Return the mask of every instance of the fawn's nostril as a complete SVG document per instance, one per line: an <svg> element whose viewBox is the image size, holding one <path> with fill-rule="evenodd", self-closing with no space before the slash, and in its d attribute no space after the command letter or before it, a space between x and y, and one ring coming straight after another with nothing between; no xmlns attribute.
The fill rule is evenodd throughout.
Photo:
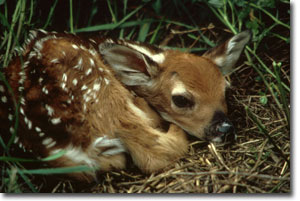
<svg viewBox="0 0 300 201"><path fill-rule="evenodd" d="M235 132L234 126L233 125L223 112L219 111L216 111L213 117L210 125L206 131L207 139L210 141L220 143L229 143L234 142L236 137Z"/></svg>
<svg viewBox="0 0 300 201"><path fill-rule="evenodd" d="M217 132L219 132L225 134L229 133L233 129L233 125L231 123L227 122L223 122L223 123L217 126Z"/></svg>

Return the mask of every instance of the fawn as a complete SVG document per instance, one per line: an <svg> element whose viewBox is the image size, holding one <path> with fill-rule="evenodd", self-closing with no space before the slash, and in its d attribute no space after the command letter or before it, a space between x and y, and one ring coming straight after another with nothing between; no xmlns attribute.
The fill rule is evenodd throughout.
<svg viewBox="0 0 300 201"><path fill-rule="evenodd" d="M106 39L100 37L86 38L66 33L47 32L43 30L29 32L29 36L19 56L15 57L4 71L6 82L0 80L0 135L9 138L13 133L17 133L14 141L27 151L31 152L39 157L46 157L64 150L64 155L58 159L48 162L50 166L55 167L86 165L95 170L90 172L72 173L72 177L79 180L92 181L98 172L125 168L125 154L128 153L132 158L134 163L143 171L147 173L162 169L187 153L188 145L185 132L199 138L217 142L221 142L233 132L233 127L226 115L225 89L226 85L224 75L230 72L251 36L249 31L241 32L222 44L208 51L203 56L198 56L173 50L167 50L129 41ZM161 125L162 119L171 123L166 132ZM16 114L19 120L18 130L15 129Z"/></svg>

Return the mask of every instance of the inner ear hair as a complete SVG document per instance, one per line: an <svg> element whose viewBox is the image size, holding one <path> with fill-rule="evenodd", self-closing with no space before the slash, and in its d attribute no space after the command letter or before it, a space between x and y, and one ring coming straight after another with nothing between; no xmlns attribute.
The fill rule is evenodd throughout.
<svg viewBox="0 0 300 201"><path fill-rule="evenodd" d="M221 71L224 75L228 74L233 71L234 66L238 60L245 46L249 41L251 38L251 32L248 30L240 33L232 37L232 38L228 40L224 43L215 47L210 50L207 51L203 56L212 60L219 67Z"/></svg>
<svg viewBox="0 0 300 201"><path fill-rule="evenodd" d="M146 85L153 78L158 74L159 70L158 64L146 55L139 51L122 44L117 44L109 42L104 42L99 45L99 51L102 56L104 62L112 68L116 74L118 78L122 82L126 85L131 86Z"/></svg>

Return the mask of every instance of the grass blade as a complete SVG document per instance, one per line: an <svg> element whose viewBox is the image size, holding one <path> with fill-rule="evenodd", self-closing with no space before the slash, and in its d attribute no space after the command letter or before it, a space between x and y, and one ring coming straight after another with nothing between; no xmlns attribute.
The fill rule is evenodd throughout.
<svg viewBox="0 0 300 201"><path fill-rule="evenodd" d="M180 48L176 47L164 46L165 49L180 50L178 51L187 52L198 52L207 50L207 48L201 48L203 47L195 48Z"/></svg>
<svg viewBox="0 0 300 201"><path fill-rule="evenodd" d="M58 2L58 0L55 0L55 1L51 7L49 13L48 17L47 18L46 22L43 27L43 29L45 29L49 26L51 18L53 17L54 11Z"/></svg>
<svg viewBox="0 0 300 201"><path fill-rule="evenodd" d="M141 25L139 33L138 38L137 40L141 42L145 42L147 36L150 28L150 24L152 23L144 23L146 24Z"/></svg>
<svg viewBox="0 0 300 201"><path fill-rule="evenodd" d="M6 156L2 156L1 158L0 156L0 161L11 162L34 162L38 160L30 159L21 158Z"/></svg>
<svg viewBox="0 0 300 201"><path fill-rule="evenodd" d="M157 40L157 36L160 29L163 21L160 21L159 24L155 30L154 33L151 38L149 42L151 44L152 44Z"/></svg>
<svg viewBox="0 0 300 201"><path fill-rule="evenodd" d="M8 38L7 45L5 53L4 60L3 62L4 66L7 66L9 59L9 55L11 47L12 40L14 32L14 26L16 25L19 13L19 10L21 5L21 1L18 1L16 5L14 13L12 19L11 25L10 25Z"/></svg>
<svg viewBox="0 0 300 201"><path fill-rule="evenodd" d="M274 148L288 164L289 166L289 161L288 159L282 151L278 146L276 143L269 134L265 127L261 122L260 120L256 118L254 114L250 111L248 106L245 107L246 112L250 118L257 126L260 131L271 143L272 145L273 143Z"/></svg>
<svg viewBox="0 0 300 201"><path fill-rule="evenodd" d="M112 7L110 1L111 0L107 0L108 7L112 17L112 22L117 23L117 19L115 14L112 9Z"/></svg>
<svg viewBox="0 0 300 201"><path fill-rule="evenodd" d="M63 150L59 152L58 153L47 157L39 160L35 159L30 159L22 158L7 156L2 156L0 157L0 161L13 162L43 162L48 161L55 160L63 156L63 155L67 152Z"/></svg>
<svg viewBox="0 0 300 201"><path fill-rule="evenodd" d="M68 20L70 20L69 24L70 28L70 32L73 33L74 33L73 22L73 1L71 0L69 0L69 7L70 11L69 9L70 15L70 19Z"/></svg>
<svg viewBox="0 0 300 201"><path fill-rule="evenodd" d="M110 24L104 24L92 26L82 28L78 29L75 30L76 33L83 32L104 31L102 30L111 30L115 28L116 28L116 24L112 23L108 23ZM150 19L146 19L142 20L132 21L125 22L118 27L119 28L124 28L138 26L143 24L148 23L156 22L158 20Z"/></svg>
<svg viewBox="0 0 300 201"><path fill-rule="evenodd" d="M66 152L67 151L63 150L55 154L42 159L39 161L48 161L55 160L63 156Z"/></svg>
<svg viewBox="0 0 300 201"><path fill-rule="evenodd" d="M281 82L280 73L280 68L281 64L279 63L278 65L274 60L273 65L275 74L276 82L277 80L277 85L279 90L281 102L283 106L284 111L287 119L287 122L290 126L290 112L289 105L287 100L288 98L285 90L284 89L282 80Z"/></svg>
<svg viewBox="0 0 300 201"><path fill-rule="evenodd" d="M18 169L18 172L17 172L25 182L28 186L32 192L37 193L38 191L34 186L28 177L24 174L23 173L23 172Z"/></svg>
<svg viewBox="0 0 300 201"><path fill-rule="evenodd" d="M64 174L78 172L83 172L92 171L95 169L85 166L73 166L75 167L71 167L53 168L35 169L28 170L24 169L25 170L20 170L21 173L26 174L33 174L42 175L59 174Z"/></svg>

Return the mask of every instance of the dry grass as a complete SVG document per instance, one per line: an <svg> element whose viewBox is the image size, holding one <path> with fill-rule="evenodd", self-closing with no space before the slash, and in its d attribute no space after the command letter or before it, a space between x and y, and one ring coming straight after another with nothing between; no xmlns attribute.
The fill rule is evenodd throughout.
<svg viewBox="0 0 300 201"><path fill-rule="evenodd" d="M81 192L104 193L271 193L275 192L290 193L290 168L289 161L285 161L281 154L275 149L273 144L261 133L257 126L248 116L244 108L247 106L263 124L271 137L287 158L290 159L290 131L282 111L275 109L275 105L269 95L268 98L269 102L266 106L261 104L258 91L263 90L265 86L253 79L257 76L254 70L249 66L242 64L234 74L230 77L232 85L227 94L229 109L229 115L235 125L238 137L236 143L226 146L219 146L198 140L194 138L190 137L190 147L188 155L183 158L172 166L167 168L162 172L149 175L142 174L137 168L130 164L128 169L123 171L107 173L99 176L98 183L91 184L87 186L83 186L79 183L59 181L44 182L40 189L43 192ZM285 65L283 70L287 76L289 73L289 55L280 54L281 59Z"/></svg>
<svg viewBox="0 0 300 201"><path fill-rule="evenodd" d="M290 193L290 187L290 132L289 123L283 109L279 109L277 104L254 68L248 63L244 63L247 59L245 54L241 59L236 70L229 78L231 85L227 92L227 99L229 110L229 116L236 128L237 138L236 143L225 146L218 146L190 137L189 153L183 158L173 165L161 172L149 175L142 174L129 160L128 169L116 172L111 172L99 175L98 182L87 185L70 181L60 180L59 176L31 176L31 181L38 192L51 192L55 193L66 192L113 193L280 193ZM257 51L258 55L271 70L273 61L282 62L281 73L281 80L290 87L290 44L275 37L268 37ZM195 30L170 23L165 25L158 29L163 34L159 37L164 39L161 44L174 47L189 48L197 47L199 38L192 40L188 33L198 34ZM229 30L217 23L213 22L200 30L211 40L215 41L221 36L229 35ZM19 177L16 188L26 192L30 190L25 182ZM266 72L263 72L264 77L276 91L276 80ZM148 11L152 15L152 7L144 7L140 14L136 14L137 19L144 17L144 13ZM280 28L275 30L277 34L289 38L289 31ZM119 35L120 30L115 29L107 32L112 35ZM155 34L156 28L149 29L148 38ZM259 128L259 124L254 122L254 118L258 120L266 132ZM137 38L137 34L131 30L127 31L134 33L131 38ZM182 19L184 23L189 24L189 19ZM262 98L266 98L268 102L262 103ZM266 52L264 46L269 48ZM193 7L188 8L195 11ZM122 30L126 36L126 31ZM247 112L247 108L252 113ZM289 93L287 98L289 102Z"/></svg>

